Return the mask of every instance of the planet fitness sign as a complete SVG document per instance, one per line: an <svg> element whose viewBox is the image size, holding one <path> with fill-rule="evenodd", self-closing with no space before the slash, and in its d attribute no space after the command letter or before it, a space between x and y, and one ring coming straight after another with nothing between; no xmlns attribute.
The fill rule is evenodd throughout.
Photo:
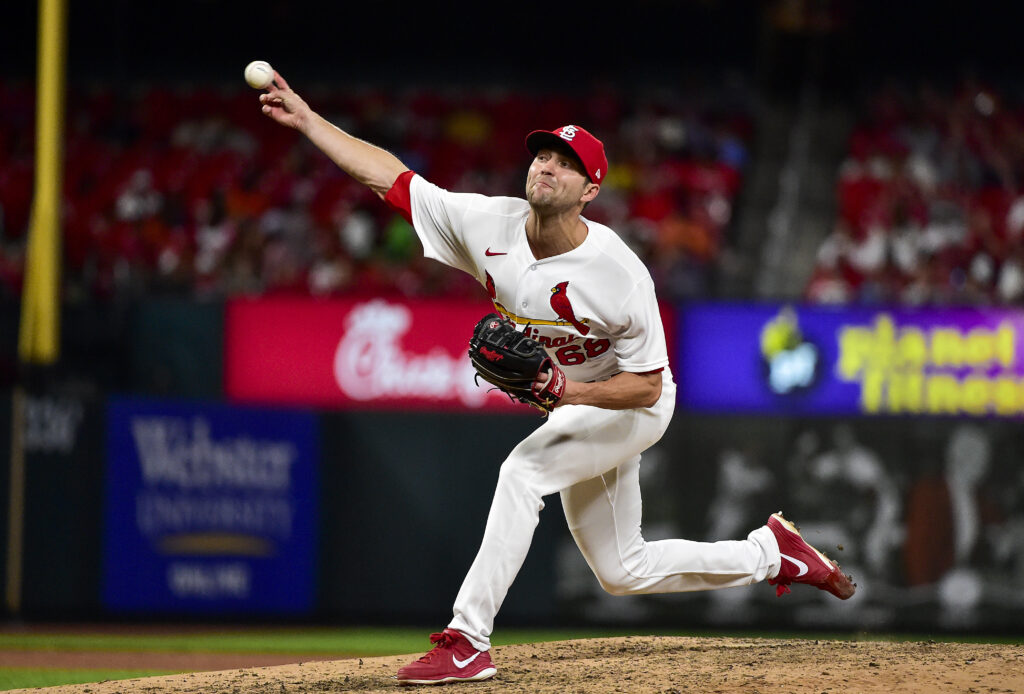
<svg viewBox="0 0 1024 694"><path fill-rule="evenodd" d="M681 405L697 411L815 414L932 415L1019 417L1024 414L1024 312L989 309L872 309L763 305L705 305L688 306L680 311L677 365Z"/></svg>

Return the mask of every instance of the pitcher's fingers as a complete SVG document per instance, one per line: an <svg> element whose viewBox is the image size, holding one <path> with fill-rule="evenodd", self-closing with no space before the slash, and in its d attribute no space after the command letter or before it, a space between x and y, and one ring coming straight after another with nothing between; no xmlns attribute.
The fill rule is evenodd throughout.
<svg viewBox="0 0 1024 694"><path fill-rule="evenodd" d="M280 74L277 70L274 70L274 78L273 82L277 84L280 88L288 90L290 87L286 81Z"/></svg>

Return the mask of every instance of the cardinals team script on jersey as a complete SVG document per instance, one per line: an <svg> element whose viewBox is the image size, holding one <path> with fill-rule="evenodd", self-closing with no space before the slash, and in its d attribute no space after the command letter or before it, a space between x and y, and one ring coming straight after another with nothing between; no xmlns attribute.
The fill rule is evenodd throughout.
<svg viewBox="0 0 1024 694"><path fill-rule="evenodd" d="M475 276L486 288L495 308L542 345L573 381L602 380L622 371L641 373L659 371L669 365L665 337L653 283L645 266L609 227L587 220L588 235L584 242L569 252L537 261L524 234L529 205L524 199L449 192L434 185L417 175L408 184L413 225L423 244L425 255Z"/></svg>

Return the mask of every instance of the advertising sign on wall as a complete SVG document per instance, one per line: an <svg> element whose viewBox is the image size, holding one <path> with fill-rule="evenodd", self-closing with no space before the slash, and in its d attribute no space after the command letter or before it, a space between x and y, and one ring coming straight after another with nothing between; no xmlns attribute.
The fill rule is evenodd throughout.
<svg viewBox="0 0 1024 694"><path fill-rule="evenodd" d="M1018 417L1024 414L1024 313L997 309L890 309L755 305L693 305L680 310L678 349L675 361L682 405L694 411L760 413L975 416Z"/></svg>
<svg viewBox="0 0 1024 694"><path fill-rule="evenodd" d="M503 411L529 415L536 411L511 401L507 396L477 378L466 353L472 330L481 317L495 310L487 301L436 299L341 299L319 300L296 298L233 299L227 303L225 322L225 392L228 398L238 403L299 405L334 409L446 411ZM664 305L661 312L670 351L674 334L672 310Z"/></svg>
<svg viewBox="0 0 1024 694"><path fill-rule="evenodd" d="M316 534L316 419L311 413L120 398L111 402L108 411L108 460L106 480L103 593L105 606L114 610L299 614L313 608Z"/></svg>
<svg viewBox="0 0 1024 694"><path fill-rule="evenodd" d="M420 301L413 303L377 299L360 301L347 299L316 301L299 298L232 300L227 307L225 331L225 392L234 402L296 404L333 408L386 409L514 409L507 396L475 382L474 371L466 355L473 325L492 308L485 302Z"/></svg>
<svg viewBox="0 0 1024 694"><path fill-rule="evenodd" d="M650 627L848 629L1019 633L1024 616L1024 477L1019 470L1024 448L1019 421L1001 418L909 421L903 417L677 416L660 442L644 454L644 534L707 541L740 539L764 524L769 513L780 508L817 547L839 562L859 587L851 600L839 601L827 592L799 585L781 599L767 582L738 589L614 597L614 608L578 551L561 555L555 581L559 616L599 625L613 619Z"/></svg>

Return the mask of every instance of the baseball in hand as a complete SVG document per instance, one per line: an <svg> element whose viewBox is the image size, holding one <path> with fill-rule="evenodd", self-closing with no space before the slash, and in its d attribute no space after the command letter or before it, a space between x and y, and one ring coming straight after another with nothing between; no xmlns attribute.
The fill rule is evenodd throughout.
<svg viewBox="0 0 1024 694"><path fill-rule="evenodd" d="M245 68L244 75L247 84L255 89L264 89L271 85L274 77L274 73L273 69L267 61L257 60L249 63Z"/></svg>

